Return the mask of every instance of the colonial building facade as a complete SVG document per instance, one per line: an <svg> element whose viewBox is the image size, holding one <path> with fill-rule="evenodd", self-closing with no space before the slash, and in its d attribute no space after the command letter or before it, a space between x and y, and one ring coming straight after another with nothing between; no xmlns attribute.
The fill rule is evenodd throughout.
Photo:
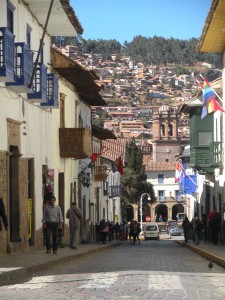
<svg viewBox="0 0 225 300"><path fill-rule="evenodd" d="M67 0L60 0L50 1L40 0L34 1L2 0L0 15L0 94L1 98L0 109L0 194L3 199L9 223L8 232L2 230L1 235L0 253L22 251L28 250L30 246L37 248L43 247L42 217L45 194L49 189L53 192L62 210L65 221L64 232L65 244L68 240L68 222L65 218L65 213L72 203L76 202L81 209L83 214L81 236L83 240L91 239L90 226L95 220L91 212L91 203L95 201L95 195L90 188L93 178L93 173L91 169L84 171L84 166L89 164L91 155L93 151L92 144L91 105L102 106L106 104L99 94L99 88L96 82L97 76L64 56L56 49L51 47L51 36L74 36L82 34L83 30L73 10Z"/></svg>

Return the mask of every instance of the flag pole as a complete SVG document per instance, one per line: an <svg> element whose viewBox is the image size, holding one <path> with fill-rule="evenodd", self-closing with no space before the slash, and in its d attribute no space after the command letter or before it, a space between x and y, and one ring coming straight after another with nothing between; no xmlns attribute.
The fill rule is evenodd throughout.
<svg viewBox="0 0 225 300"><path fill-rule="evenodd" d="M209 84L209 86L213 91L215 94L223 104L223 100L222 99L213 88L206 80L200 73L200 76L205 82Z"/></svg>
<svg viewBox="0 0 225 300"><path fill-rule="evenodd" d="M184 171L185 175L197 186L197 182L196 184L191 177L187 174L186 175L186 171L183 167L182 165L178 160L178 163L183 171Z"/></svg>

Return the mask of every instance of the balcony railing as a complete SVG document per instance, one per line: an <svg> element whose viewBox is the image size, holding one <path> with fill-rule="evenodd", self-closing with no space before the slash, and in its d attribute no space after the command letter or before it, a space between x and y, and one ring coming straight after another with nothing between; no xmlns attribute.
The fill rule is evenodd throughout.
<svg viewBox="0 0 225 300"><path fill-rule="evenodd" d="M64 158L70 158L81 159L85 158L90 155L91 155L91 138L90 129L86 128L59 128L59 138L60 156Z"/></svg>
<svg viewBox="0 0 225 300"><path fill-rule="evenodd" d="M107 173L107 167L105 166L95 166L94 169L94 177L95 181L105 181L105 178L106 180L108 174Z"/></svg>
<svg viewBox="0 0 225 300"><path fill-rule="evenodd" d="M111 198L115 197L119 197L120 195L120 186L116 185L117 186L109 186L109 197Z"/></svg>
<svg viewBox="0 0 225 300"><path fill-rule="evenodd" d="M59 107L58 96L58 77L53 73L49 74L47 74L47 102L43 103L41 103L41 106L47 108L57 108Z"/></svg>
<svg viewBox="0 0 225 300"><path fill-rule="evenodd" d="M27 97L33 102L40 103L45 103L47 100L47 67L41 63L38 63L36 71L34 77L33 82L32 93L28 93Z"/></svg>
<svg viewBox="0 0 225 300"><path fill-rule="evenodd" d="M12 33L6 28L1 26L0 31L0 82L10 82L14 81L14 48L15 50L14 41L14 37Z"/></svg>
<svg viewBox="0 0 225 300"><path fill-rule="evenodd" d="M164 196L158 196L157 199L159 202L166 202L166 197Z"/></svg>
<svg viewBox="0 0 225 300"><path fill-rule="evenodd" d="M213 165L216 169L216 167L220 167L221 166L222 152L222 142L214 142L210 144L210 160L212 164L212 167Z"/></svg>
<svg viewBox="0 0 225 300"><path fill-rule="evenodd" d="M190 161L191 167L193 167L200 171L205 171L211 173L213 173L215 168L219 168L221 166L222 144L221 142L214 142L206 146L200 146L192 147L190 150Z"/></svg>
<svg viewBox="0 0 225 300"><path fill-rule="evenodd" d="M33 66L33 53L25 43L15 43L15 48L14 69L14 81L16 82L6 82L6 86L18 93L28 93L32 91L31 87L30 86L29 87L32 74Z"/></svg>

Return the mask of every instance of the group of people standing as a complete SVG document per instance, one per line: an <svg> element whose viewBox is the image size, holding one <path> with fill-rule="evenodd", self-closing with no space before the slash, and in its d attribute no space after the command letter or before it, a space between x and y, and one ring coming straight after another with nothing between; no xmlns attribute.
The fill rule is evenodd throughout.
<svg viewBox="0 0 225 300"><path fill-rule="evenodd" d="M115 225L113 222L107 221L103 218L98 225L97 223L96 229L97 237L97 241L101 241L104 245L108 239L108 241L110 241L114 240L127 241L129 238L129 242L132 244L140 243L139 235L141 231L140 223L139 223L135 220L131 220L130 224L124 220L119 224L117 221Z"/></svg>
<svg viewBox="0 0 225 300"><path fill-rule="evenodd" d="M199 219L198 214L199 213L195 213L193 218L190 222L186 216L182 222L182 226L184 231L184 235L185 243L188 243L189 235L190 235L190 231L192 231L192 239L194 244L198 245L200 242L201 233L203 232L203 237L205 242L207 242L210 236L212 241L215 245L217 245L219 236L219 233L221 229L221 218L218 212L217 211L216 207L213 207L213 209L208 215L204 214L202 220Z"/></svg>

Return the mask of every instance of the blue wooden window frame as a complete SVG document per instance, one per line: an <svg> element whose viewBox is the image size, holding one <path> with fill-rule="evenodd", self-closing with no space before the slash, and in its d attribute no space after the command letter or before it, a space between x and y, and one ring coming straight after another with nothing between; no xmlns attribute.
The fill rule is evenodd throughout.
<svg viewBox="0 0 225 300"><path fill-rule="evenodd" d="M32 93L28 93L27 97L34 102L43 102L43 103L47 101L47 67L41 63L38 63L37 66L35 74L33 80Z"/></svg>
<svg viewBox="0 0 225 300"><path fill-rule="evenodd" d="M5 84L15 90L26 93L26 92L30 91L29 85L33 68L33 53L28 47L25 43L15 43L15 61L14 74L14 78L15 82L8 82Z"/></svg>
<svg viewBox="0 0 225 300"><path fill-rule="evenodd" d="M27 24L26 29L26 41L27 45L31 50L31 35L32 29L29 24Z"/></svg>
<svg viewBox="0 0 225 300"><path fill-rule="evenodd" d="M13 4L8 0L7 3L7 28L12 34L14 31L14 12L15 8Z"/></svg>
<svg viewBox="0 0 225 300"><path fill-rule="evenodd" d="M49 73L51 74L47 74L47 102L45 103L41 103L41 106L47 108L57 108L59 107L58 98L58 77L53 73Z"/></svg>
<svg viewBox="0 0 225 300"><path fill-rule="evenodd" d="M165 191L163 190L159 190L158 193L158 197L160 201L164 201L165 199Z"/></svg>
<svg viewBox="0 0 225 300"><path fill-rule="evenodd" d="M14 79L14 52L15 48L14 43L14 37L12 33L5 27L0 27L0 77L5 77L9 79L8 81L13 81Z"/></svg>

